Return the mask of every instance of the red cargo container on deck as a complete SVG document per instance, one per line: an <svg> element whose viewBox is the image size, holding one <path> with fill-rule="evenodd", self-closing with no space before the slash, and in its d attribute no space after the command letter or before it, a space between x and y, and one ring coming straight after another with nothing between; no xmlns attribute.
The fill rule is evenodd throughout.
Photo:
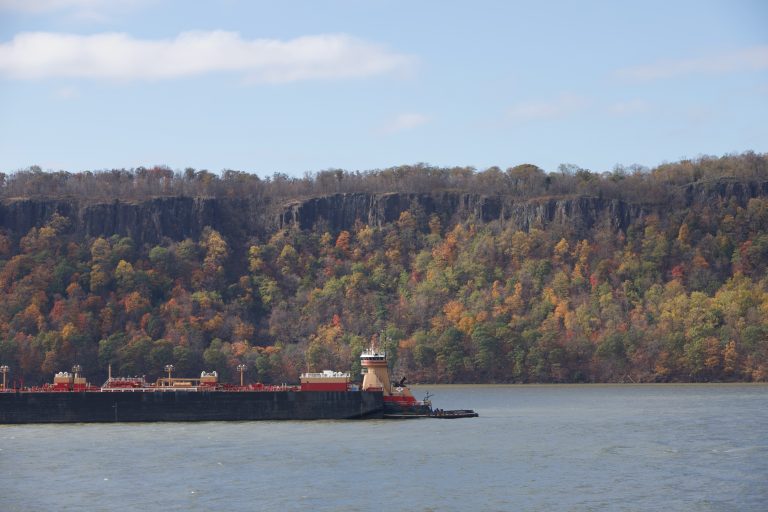
<svg viewBox="0 0 768 512"><path fill-rule="evenodd" d="M305 373L300 376L301 387L301 391L349 391L350 372L335 372L330 370L326 370L321 373Z"/></svg>

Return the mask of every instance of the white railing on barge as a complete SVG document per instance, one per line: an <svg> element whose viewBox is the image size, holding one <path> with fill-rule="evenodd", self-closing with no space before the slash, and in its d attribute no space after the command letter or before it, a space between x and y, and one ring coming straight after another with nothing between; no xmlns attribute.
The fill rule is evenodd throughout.
<svg viewBox="0 0 768 512"><path fill-rule="evenodd" d="M324 370L323 372L309 373L305 373L301 374L300 378L350 378L351 375L350 372L337 372L330 370Z"/></svg>
<svg viewBox="0 0 768 512"><path fill-rule="evenodd" d="M176 387L167 386L161 387L103 387L98 391L105 392L200 392L204 391L209 392L260 392L283 391L300 391L300 386L295 385L282 384L278 385L267 385L260 387L246 386L241 388L237 387L223 388L210 386Z"/></svg>

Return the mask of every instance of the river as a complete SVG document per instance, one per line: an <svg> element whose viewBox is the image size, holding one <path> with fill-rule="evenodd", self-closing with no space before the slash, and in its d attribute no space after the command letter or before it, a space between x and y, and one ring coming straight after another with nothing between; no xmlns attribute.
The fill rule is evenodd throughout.
<svg viewBox="0 0 768 512"><path fill-rule="evenodd" d="M343 421L46 425L0 426L0 511L242 511L246 510L379 511L548 511L552 510L605 511L763 511L768 509L768 385L417 386L416 396L434 392L433 404L444 409L473 408L481 414L479 418L447 420L442 419Z"/></svg>

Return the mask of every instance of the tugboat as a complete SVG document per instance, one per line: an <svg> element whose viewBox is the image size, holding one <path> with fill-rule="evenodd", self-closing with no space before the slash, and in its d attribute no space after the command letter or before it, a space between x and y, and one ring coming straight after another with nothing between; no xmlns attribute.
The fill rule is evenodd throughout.
<svg viewBox="0 0 768 512"><path fill-rule="evenodd" d="M406 418L429 417L432 413L431 402L428 400L418 401L406 385L404 377L400 382L393 384L390 379L386 352L377 350L376 346L372 346L368 349L363 351L361 355L361 373L363 374L362 391L379 391L383 393L383 399L384 409L383 414L384 418Z"/></svg>
<svg viewBox="0 0 768 512"><path fill-rule="evenodd" d="M405 384L407 378L403 377L398 383L391 383L388 366L386 352L377 350L375 345L361 353L361 361L363 378L362 391L381 391L383 395L383 417L390 419L430 418L449 419L477 417L478 413L472 410L451 410L433 409L428 395L426 399L420 401L415 398L410 390Z"/></svg>

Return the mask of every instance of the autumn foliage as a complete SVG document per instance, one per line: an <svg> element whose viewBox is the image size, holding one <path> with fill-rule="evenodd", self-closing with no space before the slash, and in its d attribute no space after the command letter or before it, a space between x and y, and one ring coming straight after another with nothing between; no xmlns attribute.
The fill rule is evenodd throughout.
<svg viewBox="0 0 768 512"><path fill-rule="evenodd" d="M397 375L425 382L620 382L768 380L768 197L757 194L746 202L715 195L705 201L673 203L620 229L607 217L585 230L561 226L523 231L499 222L485 223L428 216L417 209L403 213L397 222L375 227L359 221L354 229L334 233L293 228L250 238L244 246L234 246L216 230L206 229L199 239L169 240L154 246L137 246L131 239L118 237L81 239L67 233L67 219L55 214L43 225L21 234L0 233L0 363L13 367L11 377L31 384L49 380L52 373L78 363L95 382L104 377L110 363L115 374L158 376L169 362L183 375L214 369L233 381L238 363L247 363L249 379L271 382L295 382L302 370L359 369L358 354L375 336L390 351ZM686 162L641 172L640 181L672 198L680 187L700 179L733 179L732 168L745 169L756 155L744 155L716 173L708 160L699 168ZM557 193L558 180L532 166L463 176L480 188L484 180L503 179L522 194ZM598 174L566 175L573 188L562 193L620 192L623 179L631 189L633 176L619 173ZM144 176L171 191L182 186L173 174L161 170ZM316 187L340 187L348 175L337 174ZM387 178L397 185L395 173L371 175L379 187ZM214 176L206 186L221 185Z"/></svg>

